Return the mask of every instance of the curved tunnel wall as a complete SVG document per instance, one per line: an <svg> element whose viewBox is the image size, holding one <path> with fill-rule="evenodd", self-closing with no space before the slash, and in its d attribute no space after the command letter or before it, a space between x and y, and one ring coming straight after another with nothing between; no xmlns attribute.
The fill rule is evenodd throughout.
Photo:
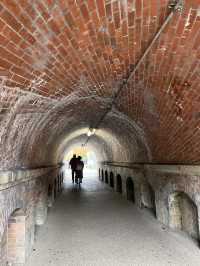
<svg viewBox="0 0 200 266"><path fill-rule="evenodd" d="M64 149L65 145L69 145L66 140L70 141L74 138L81 138L82 133L86 134L92 119L95 120L95 115L91 114L90 109L83 112L78 109L77 105L86 104L91 104L92 98L90 101L75 97L71 97L71 103L68 98L54 106L49 106L49 110L45 105L46 100L37 98L32 96L24 96L19 98L13 109L2 117L3 118L1 143L0 147L2 156L1 165L2 169L17 167L34 167L40 165L54 164L58 162ZM146 161L147 147L147 140L143 144L143 140L139 134L138 127L126 116L116 111L111 112L96 132L95 136L92 136L90 140L93 146L99 143L99 149L101 149L101 154L107 154L107 159L113 161L135 161L137 160ZM44 108L45 114L36 114L34 120L29 113L18 114L27 106L29 102L35 102L35 106L39 102ZM103 106L102 102L98 102L97 109ZM99 112L97 110L94 114Z"/></svg>

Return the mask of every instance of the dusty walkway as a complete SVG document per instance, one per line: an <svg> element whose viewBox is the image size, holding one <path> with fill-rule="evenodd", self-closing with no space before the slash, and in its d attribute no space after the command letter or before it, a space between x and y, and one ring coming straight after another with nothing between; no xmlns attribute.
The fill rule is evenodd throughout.
<svg viewBox="0 0 200 266"><path fill-rule="evenodd" d="M65 187L63 193L57 200L55 204L49 212L47 223L41 227L37 235L33 253L26 266L96 266L113 266L117 265L130 266L163 266L167 265L192 266L196 266L200 265L200 251L193 241L182 235L162 229L162 227L146 210L139 210L131 203L127 201L96 179L86 178L80 192L70 181L65 181Z"/></svg>

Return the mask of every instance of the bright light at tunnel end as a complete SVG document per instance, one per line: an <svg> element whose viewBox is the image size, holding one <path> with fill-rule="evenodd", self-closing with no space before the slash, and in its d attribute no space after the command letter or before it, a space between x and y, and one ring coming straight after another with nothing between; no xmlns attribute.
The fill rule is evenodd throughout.
<svg viewBox="0 0 200 266"><path fill-rule="evenodd" d="M89 128L88 132L87 133L88 138L89 137L95 134L96 130L95 128Z"/></svg>

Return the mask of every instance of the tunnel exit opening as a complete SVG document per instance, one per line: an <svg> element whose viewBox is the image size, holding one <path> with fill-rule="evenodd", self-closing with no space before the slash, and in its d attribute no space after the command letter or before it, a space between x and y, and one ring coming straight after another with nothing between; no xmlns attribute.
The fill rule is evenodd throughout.
<svg viewBox="0 0 200 266"><path fill-rule="evenodd" d="M64 153L63 162L63 169L65 173L65 177L70 178L71 178L72 174L71 172L70 161L74 154L76 157L80 156L84 164L83 173L83 181L84 183L84 178L87 177L92 178L97 176L98 174L98 168L99 166L97 158L96 152L90 147L80 145L76 145L71 148ZM103 172L99 170L99 176L103 179L104 177Z"/></svg>

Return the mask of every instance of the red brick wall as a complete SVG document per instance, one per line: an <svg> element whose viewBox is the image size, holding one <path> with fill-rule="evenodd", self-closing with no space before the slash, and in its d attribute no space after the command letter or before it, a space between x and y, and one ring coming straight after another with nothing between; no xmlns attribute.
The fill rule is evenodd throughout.
<svg viewBox="0 0 200 266"><path fill-rule="evenodd" d="M0 118L1 122L0 137L1 168L17 167L22 165L33 166L55 162L52 152L69 132L81 127L94 126L109 105L109 101L124 80L128 78L139 59L171 10L167 0L151 1L106 1L102 0L78 1L63 1L57 2L42 0L30 4L29 1L2 0L0 4L0 74L1 78L0 97ZM198 163L200 154L199 143L200 139L199 120L199 43L200 12L198 0L184 1L183 11L177 11L130 82L121 90L115 106L118 110L129 117L140 130L133 134L123 120L119 112L113 124L113 116L107 116L101 126L113 134L123 144L121 150L128 149L129 159L133 161L146 160L144 156L136 157L131 148L136 141L143 156L147 144L152 156L150 160L157 162L171 162Z"/></svg>

